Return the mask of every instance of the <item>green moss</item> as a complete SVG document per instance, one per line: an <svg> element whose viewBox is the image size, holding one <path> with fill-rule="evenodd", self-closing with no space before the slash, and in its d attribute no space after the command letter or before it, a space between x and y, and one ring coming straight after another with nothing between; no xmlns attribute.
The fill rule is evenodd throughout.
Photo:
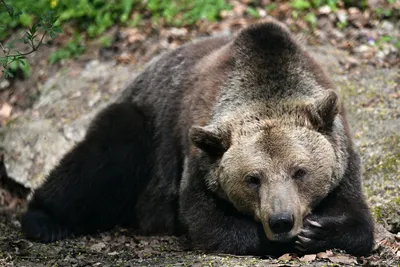
<svg viewBox="0 0 400 267"><path fill-rule="evenodd" d="M377 222L385 226L390 232L395 233L399 232L400 230L400 197L399 197L392 199L391 203L386 204L379 206L376 207L372 209L373 214Z"/></svg>
<svg viewBox="0 0 400 267"><path fill-rule="evenodd" d="M367 169L365 174L366 178L371 178L374 176L383 176L384 180L397 180L396 177L400 177L400 136L394 133L389 136L382 139L382 149L385 154L383 155L378 154L368 158L365 164Z"/></svg>

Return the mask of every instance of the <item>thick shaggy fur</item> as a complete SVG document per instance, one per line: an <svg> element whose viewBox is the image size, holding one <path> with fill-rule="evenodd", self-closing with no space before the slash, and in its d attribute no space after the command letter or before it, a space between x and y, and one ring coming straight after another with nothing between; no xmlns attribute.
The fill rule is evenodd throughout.
<svg viewBox="0 0 400 267"><path fill-rule="evenodd" d="M152 61L124 92L118 101L101 112L92 123L84 140L69 151L49 175L45 183L35 191L27 212L22 220L22 230L29 238L44 242L50 242L74 235L88 234L107 230L117 225L130 226L142 234L186 234L194 248L237 254L279 254L299 250L313 252L334 248L346 249L349 253L364 255L371 251L373 240L373 227L370 214L362 194L359 157L353 148L343 108L334 93L326 93L334 88L316 63L295 43L286 29L273 21L252 26L233 37L209 38L185 45ZM281 242L272 241L267 236L269 229L263 222L272 210L254 198L240 195L247 190L239 183L231 189L222 184L228 183L221 168L224 157L230 147L251 147L263 153L275 142L264 141L257 145L251 139L262 131L289 134L292 130L297 133L290 140L297 141L317 136L319 141L306 141L328 153L325 160L319 153L320 167L330 175L311 184L326 183L326 189L316 188L305 190L293 182L287 182L304 202L288 201L289 205L310 212L296 219L301 237ZM295 150L276 148L277 155L295 155ZM267 180L259 192L262 197L269 189ZM285 198L288 189L282 189L281 200ZM235 165L243 165L242 161L234 159Z"/></svg>

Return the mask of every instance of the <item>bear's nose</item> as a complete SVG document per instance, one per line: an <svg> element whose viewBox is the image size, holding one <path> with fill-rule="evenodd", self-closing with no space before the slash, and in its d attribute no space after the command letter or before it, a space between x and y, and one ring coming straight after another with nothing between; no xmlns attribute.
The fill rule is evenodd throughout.
<svg viewBox="0 0 400 267"><path fill-rule="evenodd" d="M289 213L280 213L272 215L269 219L269 224L271 231L277 234L282 233L289 232L293 227L294 226L294 222L293 215Z"/></svg>

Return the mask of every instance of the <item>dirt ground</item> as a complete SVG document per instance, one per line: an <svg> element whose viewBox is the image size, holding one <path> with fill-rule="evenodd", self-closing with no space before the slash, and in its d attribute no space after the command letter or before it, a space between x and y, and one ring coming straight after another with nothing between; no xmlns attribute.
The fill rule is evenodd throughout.
<svg viewBox="0 0 400 267"><path fill-rule="evenodd" d="M24 210L24 201L10 197L6 191L0 189L1 206L12 207L0 209L0 266L185 266L349 266L353 265L376 266L400 266L400 73L397 67L388 68L378 65L372 65L359 62L348 64L349 54L332 46L326 44L306 47L323 67L339 88L348 111L355 142L362 156L364 164L364 189L380 230L376 237L377 244L376 249L370 257L357 258L334 251L303 257L292 255L286 255L278 259L206 254L185 249L185 239L176 237L142 237L124 229L118 229L99 235L67 240L45 245L31 242L25 239L19 231L18 212ZM38 89L32 91L27 102L17 102L23 104L14 106L13 112L6 125L0 128L0 140L8 175L25 186L34 188L42 182L46 174L69 148L82 139L88 124L96 113L119 94L123 88L141 69L141 64L119 64L118 60L103 58L95 53L79 61L73 61L55 68L43 65L42 71L47 72L48 78L41 80L39 74L37 79L26 81L19 81L11 86L27 87L33 86Z"/></svg>

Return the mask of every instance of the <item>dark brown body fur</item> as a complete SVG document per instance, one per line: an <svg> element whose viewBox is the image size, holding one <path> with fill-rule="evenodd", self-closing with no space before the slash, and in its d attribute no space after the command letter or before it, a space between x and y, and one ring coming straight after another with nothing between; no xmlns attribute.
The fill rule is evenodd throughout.
<svg viewBox="0 0 400 267"><path fill-rule="evenodd" d="M48 179L34 194L27 213L22 220L22 229L29 238L49 242L70 236L108 230L116 225L131 226L143 234L171 234L186 233L194 248L238 254L278 254L295 250L295 242L277 243L271 245L264 232L262 225L250 216L240 212L230 203L210 189L205 179L215 158L193 145L189 134L192 126L236 124L235 112L256 102L273 103L282 99L315 98L322 90L334 88L315 62L297 46L285 30L273 23L257 25L244 31L237 37L223 37L206 39L183 46L154 60L124 92L120 99L100 113L92 123L84 140L66 154L60 163L49 175ZM301 243L303 250L314 252L336 247L355 254L367 254L372 248L372 221L363 197L361 187L359 157L353 149L343 108L339 105L338 116L345 130L338 133L345 159L344 173L333 190L312 210L311 219L322 224L321 228L305 223L303 227L311 235Z"/></svg>

